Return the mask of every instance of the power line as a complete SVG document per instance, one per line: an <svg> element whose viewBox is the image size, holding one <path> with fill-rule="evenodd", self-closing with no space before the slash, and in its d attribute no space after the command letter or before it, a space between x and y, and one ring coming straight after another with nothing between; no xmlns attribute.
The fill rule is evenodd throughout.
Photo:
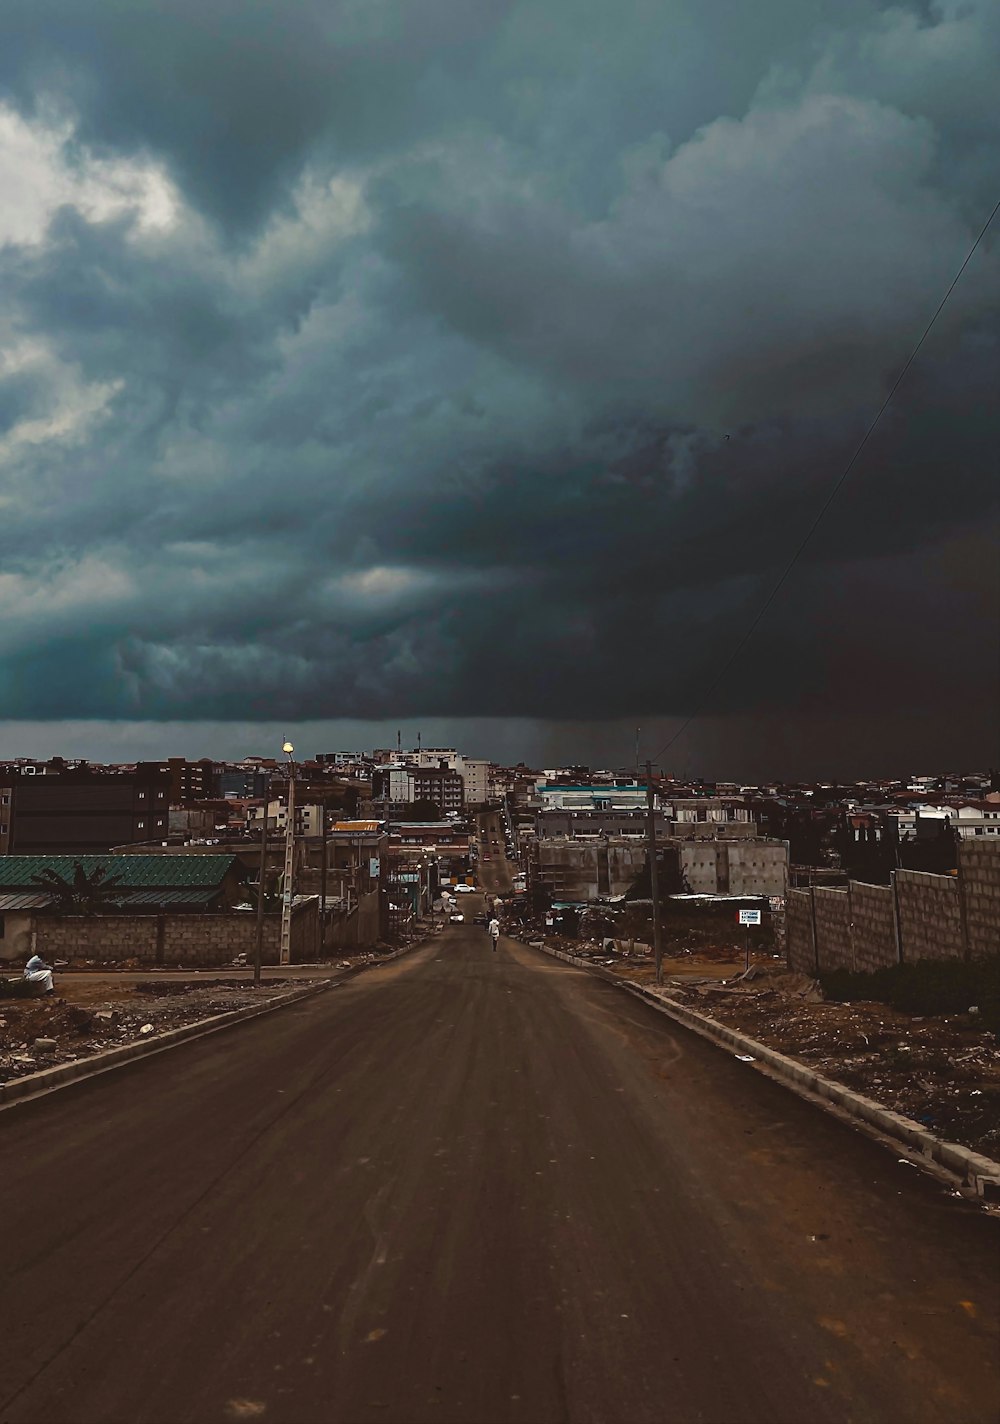
<svg viewBox="0 0 1000 1424"><path fill-rule="evenodd" d="M829 491L815 517L745 631L739 639L716 675L705 689L695 709L651 760L657 762L701 715L709 698L713 695L758 627L850 475L852 470L935 324L1000 208L998 200L971 247L876 414L864 433L846 466Z"/></svg>

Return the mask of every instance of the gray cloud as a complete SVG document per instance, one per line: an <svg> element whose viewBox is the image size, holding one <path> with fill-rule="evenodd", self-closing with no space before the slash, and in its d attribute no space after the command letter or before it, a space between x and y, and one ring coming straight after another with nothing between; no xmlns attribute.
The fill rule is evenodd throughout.
<svg viewBox="0 0 1000 1424"><path fill-rule="evenodd" d="M841 470L975 236L999 186L995 75L1000 25L989 3L895 6L774 0L741 23L723 3L537 4L207 4L129 9L98 0L11 0L0 19L0 164L26 198L0 240L0 666L7 718L254 719L407 716L626 719L689 714ZM993 237L984 243L849 483L711 713L744 720L794 706L818 725L833 710L885 718L903 700L986 756L991 678L990 525L997 503L1000 269ZM928 631L938 638L934 675L925 676ZM956 723L955 680L968 690Z"/></svg>

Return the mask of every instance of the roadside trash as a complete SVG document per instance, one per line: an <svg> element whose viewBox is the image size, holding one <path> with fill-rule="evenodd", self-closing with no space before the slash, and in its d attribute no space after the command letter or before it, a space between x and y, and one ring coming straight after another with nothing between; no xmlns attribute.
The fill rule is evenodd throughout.
<svg viewBox="0 0 1000 1424"><path fill-rule="evenodd" d="M979 1014L980 1010L979 1005L974 1005L969 1007L968 1012L971 1015Z"/></svg>
<svg viewBox="0 0 1000 1424"><path fill-rule="evenodd" d="M58 1047L57 1040L51 1038L39 1037L34 1040L33 1045L33 1050L37 1052L50 1052L55 1051Z"/></svg>
<svg viewBox="0 0 1000 1424"><path fill-rule="evenodd" d="M756 1061L754 1057L755 1056L738 1054L734 1056L736 1056L739 1061L744 1062L751 1062Z"/></svg>
<svg viewBox="0 0 1000 1424"><path fill-rule="evenodd" d="M151 1024L145 1024L140 1030L140 1035L147 1035L154 1032L154 1026Z"/></svg>

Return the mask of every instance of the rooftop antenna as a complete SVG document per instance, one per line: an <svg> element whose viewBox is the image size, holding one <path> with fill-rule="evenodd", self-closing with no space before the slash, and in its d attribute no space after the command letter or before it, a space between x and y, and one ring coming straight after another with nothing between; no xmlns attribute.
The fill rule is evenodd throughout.
<svg viewBox="0 0 1000 1424"><path fill-rule="evenodd" d="M636 726L635 731L635 757L636 779L637 784L640 782L640 739L641 727Z"/></svg>
<svg viewBox="0 0 1000 1424"><path fill-rule="evenodd" d="M397 729L397 752L401 751L401 729Z"/></svg>
<svg viewBox="0 0 1000 1424"><path fill-rule="evenodd" d="M422 733L418 731L418 751L422 750Z"/></svg>

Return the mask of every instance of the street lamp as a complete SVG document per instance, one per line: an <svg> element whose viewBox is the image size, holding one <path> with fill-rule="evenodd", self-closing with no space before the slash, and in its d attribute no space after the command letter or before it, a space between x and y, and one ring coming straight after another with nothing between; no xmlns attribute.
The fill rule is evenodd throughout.
<svg viewBox="0 0 1000 1424"><path fill-rule="evenodd" d="M284 870L282 886L282 906L279 959L280 965L290 964L291 925L294 861L294 817L295 813L294 796L294 765L292 759L294 748L290 741L285 740L281 750L288 758L288 786Z"/></svg>
<svg viewBox="0 0 1000 1424"><path fill-rule="evenodd" d="M253 982L255 988L260 986L264 921L264 910L269 810L270 779L268 773L264 772L264 788L263 822L261 836L257 912L254 951L254 975Z"/></svg>

